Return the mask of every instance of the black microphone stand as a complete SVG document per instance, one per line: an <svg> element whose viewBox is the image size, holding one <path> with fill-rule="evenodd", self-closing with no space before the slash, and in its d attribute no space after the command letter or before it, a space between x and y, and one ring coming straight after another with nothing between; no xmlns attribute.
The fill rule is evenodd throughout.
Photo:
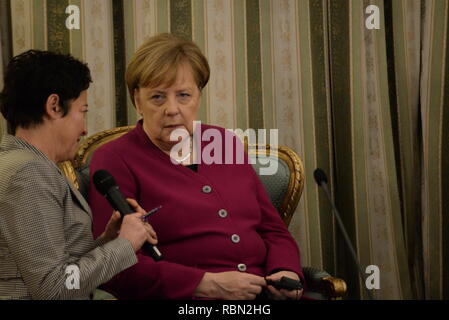
<svg viewBox="0 0 449 320"><path fill-rule="evenodd" d="M358 269L360 277L362 281L362 286L364 287L369 299L374 300L373 294L369 291L364 282L364 275L356 254L349 237L344 226L334 202L331 197L327 184L327 178L324 172L320 169L315 169L314 176L316 181L318 185L322 187L332 207L332 211L336 218L339 227L341 231L354 261Z"/></svg>

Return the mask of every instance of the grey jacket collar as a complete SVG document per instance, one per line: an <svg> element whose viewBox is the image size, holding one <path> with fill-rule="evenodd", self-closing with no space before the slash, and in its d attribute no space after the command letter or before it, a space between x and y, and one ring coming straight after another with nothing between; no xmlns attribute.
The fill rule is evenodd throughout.
<svg viewBox="0 0 449 320"><path fill-rule="evenodd" d="M18 149L29 151L39 158L43 160L56 169L58 172L62 174L57 165L52 161L41 151L33 145L15 136L9 134L5 134L2 138L0 145L0 151L10 151Z"/></svg>
<svg viewBox="0 0 449 320"><path fill-rule="evenodd" d="M73 185L64 175L56 164L51 160L41 151L37 148L31 144L13 135L5 134L2 138L0 145L0 151L10 151L19 149L30 152L34 155L47 163L56 170L63 176L70 188L71 192L83 208L89 215L92 219L92 216L90 208L83 196L80 193Z"/></svg>

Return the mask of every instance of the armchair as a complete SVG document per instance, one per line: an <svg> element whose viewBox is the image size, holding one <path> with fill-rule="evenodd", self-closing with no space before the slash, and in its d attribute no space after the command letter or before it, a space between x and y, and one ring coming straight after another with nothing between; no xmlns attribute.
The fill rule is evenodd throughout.
<svg viewBox="0 0 449 320"><path fill-rule="evenodd" d="M277 161L277 172L273 175L260 175L261 180L265 187L273 204L278 211L287 227L288 226L296 209L304 187L304 170L302 162L298 155L288 147L282 146L278 148L271 148L268 144L267 146L255 145L244 144L250 158L255 160L257 156L262 154L267 156L270 160ZM94 151L100 146L119 137L134 128L134 126L126 126L103 131L93 135L85 140L81 145L73 161L67 161L59 164L60 169L66 176L79 190L82 195L87 198L87 190L89 182L89 162ZM306 279L307 285L305 296L315 299L341 299L346 293L346 284L344 280L330 276L326 271L310 267L303 267L304 275ZM258 173L261 166L256 160L253 165ZM97 292L95 296L100 297L103 296Z"/></svg>

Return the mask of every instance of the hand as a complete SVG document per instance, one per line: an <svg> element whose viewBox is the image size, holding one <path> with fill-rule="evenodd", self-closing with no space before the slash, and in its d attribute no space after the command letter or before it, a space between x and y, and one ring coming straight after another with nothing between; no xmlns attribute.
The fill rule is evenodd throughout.
<svg viewBox="0 0 449 320"><path fill-rule="evenodd" d="M101 234L99 238L103 238L103 242L108 242L115 239L118 235L122 221L120 213L118 211L114 211L106 226L105 231Z"/></svg>
<svg viewBox="0 0 449 320"><path fill-rule="evenodd" d="M122 222L121 215L118 211L113 211L113 213L106 226L105 231L98 237L103 239L104 242L108 242L115 239L118 236ZM135 200L131 199L127 199L127 202L133 207L136 212L142 212L143 209L141 208Z"/></svg>
<svg viewBox="0 0 449 320"><path fill-rule="evenodd" d="M130 241L135 251L138 251L141 247L146 241L154 245L157 244L157 236L155 232L150 224L142 221L142 216L146 213L138 204L135 200L131 199L127 199L128 203L133 207L136 213L125 215L123 219L119 233L119 238L124 238Z"/></svg>
<svg viewBox="0 0 449 320"><path fill-rule="evenodd" d="M227 271L229 272L211 273L206 272L195 292L195 296L202 297L229 300L250 300L255 299L257 294L261 292L266 283L265 279L259 276L247 273L235 271Z"/></svg>
<svg viewBox="0 0 449 320"><path fill-rule="evenodd" d="M299 290L293 290L291 291L283 289L277 290L272 286L268 284L267 288L269 292L270 298L274 300L298 300L302 297L303 289ZM280 280L284 276L295 280L299 280L299 276L295 273L290 271L280 271L266 277L267 280Z"/></svg>

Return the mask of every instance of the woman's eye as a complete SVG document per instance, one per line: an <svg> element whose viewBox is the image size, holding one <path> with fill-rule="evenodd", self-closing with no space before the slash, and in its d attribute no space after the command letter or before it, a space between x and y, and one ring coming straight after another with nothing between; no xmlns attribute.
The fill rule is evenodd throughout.
<svg viewBox="0 0 449 320"><path fill-rule="evenodd" d="M154 94L156 95L151 96L151 101L152 101L157 104L161 104L164 100L164 96L159 94Z"/></svg>
<svg viewBox="0 0 449 320"><path fill-rule="evenodd" d="M190 97L190 94L186 93L181 93L178 95L182 98L186 98Z"/></svg>

